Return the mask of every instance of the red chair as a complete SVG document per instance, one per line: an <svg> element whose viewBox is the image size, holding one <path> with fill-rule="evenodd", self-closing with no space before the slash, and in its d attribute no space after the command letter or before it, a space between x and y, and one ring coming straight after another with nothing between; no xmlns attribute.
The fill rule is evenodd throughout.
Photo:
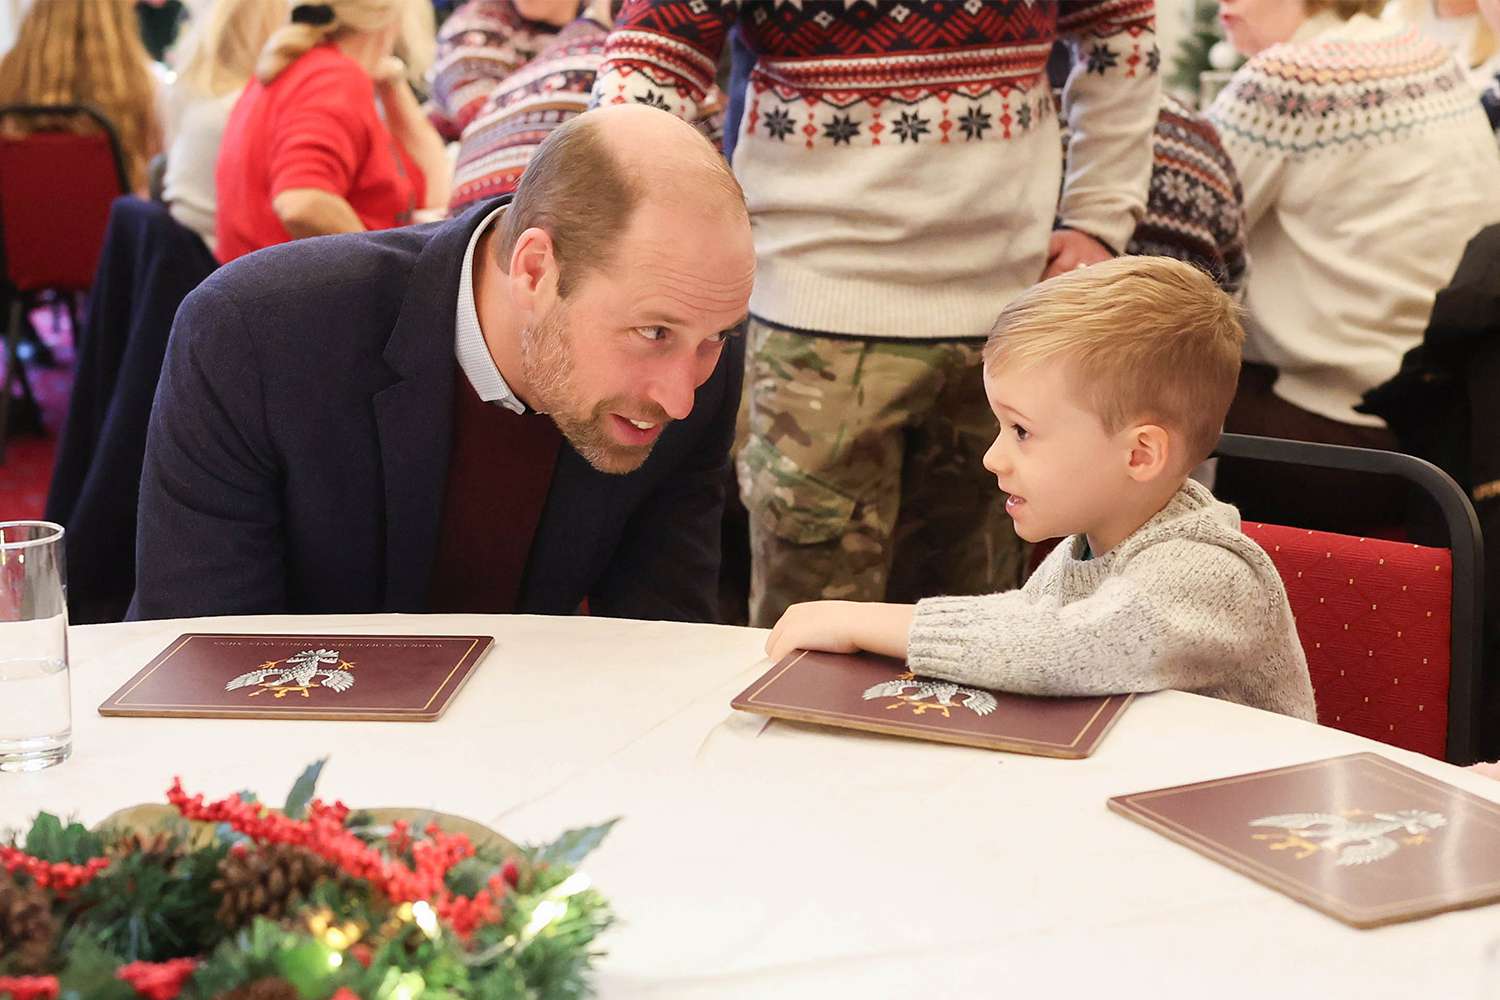
<svg viewBox="0 0 1500 1000"><path fill-rule="evenodd" d="M0 123L26 122L39 130L23 137L0 137L0 247L4 260L4 277L9 303L4 382L0 387L0 459L3 463L13 385L19 380L29 399L29 388L16 351L23 322L41 292L51 290L69 295L87 290L92 284L112 201L130 189L117 132L103 114L85 105L0 105ZM90 130L82 133L65 130L68 122L86 122Z"/></svg>
<svg viewBox="0 0 1500 1000"><path fill-rule="evenodd" d="M1434 465L1404 454L1225 433L1215 454L1398 476L1424 489L1442 511L1449 535L1448 549L1247 522L1243 530L1266 550L1282 575L1311 674L1321 724L1463 765L1478 759L1485 723L1481 667L1483 551L1477 518L1462 488Z"/></svg>

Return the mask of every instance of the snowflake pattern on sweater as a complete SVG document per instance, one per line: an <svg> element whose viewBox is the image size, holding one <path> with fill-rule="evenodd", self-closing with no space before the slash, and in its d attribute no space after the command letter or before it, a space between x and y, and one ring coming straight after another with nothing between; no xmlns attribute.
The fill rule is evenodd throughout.
<svg viewBox="0 0 1500 1000"><path fill-rule="evenodd" d="M1337 37L1270 47L1243 66L1213 104L1210 114L1227 143L1238 143L1293 160L1335 154L1346 147L1369 148L1418 135L1472 113L1472 90L1461 67L1444 48L1411 28L1393 35L1377 47L1378 59L1372 58L1371 44Z"/></svg>
<svg viewBox="0 0 1500 1000"><path fill-rule="evenodd" d="M1028 131L1055 107L1042 71L1058 34L1077 36L1088 73L1132 78L1159 70L1151 0L1091 0L1060 5L1056 0L942 3L811 0L804 2L656 2L633 0L622 9L603 70L619 70L611 90L597 95L604 102L634 101L659 107L691 120L714 78L716 60L729 28L737 22L759 58L751 77L745 134L778 142L802 142L806 147L967 142L1003 139Z"/></svg>
<svg viewBox="0 0 1500 1000"><path fill-rule="evenodd" d="M593 94L598 104L645 102L692 121L710 85L728 30L736 27L755 60L745 85L734 165L753 219L759 271L750 312L768 322L809 332L909 339L981 337L1005 304L1043 273L1053 219L1116 249L1123 248L1143 211L1150 164L1150 132L1160 92L1152 0L741 0L627 0L616 22ZM1069 43L1076 66L1060 95L1076 137L1066 163L1060 154L1053 89L1045 75L1047 57L1058 39Z"/></svg>
<svg viewBox="0 0 1500 1000"><path fill-rule="evenodd" d="M446 140L456 140L500 84L534 57L555 37L557 28L523 18L511 0L468 0L445 21L438 35L436 56L428 75L431 97L426 109L434 125Z"/></svg>

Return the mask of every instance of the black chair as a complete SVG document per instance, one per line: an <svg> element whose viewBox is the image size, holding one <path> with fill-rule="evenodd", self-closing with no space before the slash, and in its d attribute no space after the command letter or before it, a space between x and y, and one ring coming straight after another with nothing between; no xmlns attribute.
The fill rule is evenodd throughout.
<svg viewBox="0 0 1500 1000"><path fill-rule="evenodd" d="M1477 517L1463 489L1439 468L1419 458L1399 453L1224 433L1215 455L1396 477L1427 494L1440 512L1447 532L1447 560L1435 555L1443 549L1247 522L1246 533L1262 544L1283 573L1318 696L1321 722L1465 764L1491 754L1500 727L1491 706L1500 689L1482 663L1484 547ZM1429 617L1437 608L1408 602L1440 603L1446 589L1449 619L1446 680L1446 729L1441 747L1408 744L1393 736L1397 718L1415 721L1425 706L1407 703L1424 682L1442 682L1436 657L1403 663L1402 654L1422 641L1416 632L1403 636L1399 623L1410 616L1418 632L1433 625ZM1367 599L1373 591L1388 593L1378 608ZM1407 690L1392 685L1393 674L1406 674ZM1449 575L1441 573L1443 561L1449 562ZM1379 676L1359 677L1360 670Z"/></svg>

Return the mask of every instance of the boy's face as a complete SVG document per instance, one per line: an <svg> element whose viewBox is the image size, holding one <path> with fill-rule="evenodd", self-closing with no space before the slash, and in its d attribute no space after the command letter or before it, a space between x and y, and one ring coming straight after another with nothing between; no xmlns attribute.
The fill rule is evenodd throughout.
<svg viewBox="0 0 1500 1000"><path fill-rule="evenodd" d="M1018 372L986 370L984 378L987 397L1000 425L996 440L984 457L984 467L995 474L1000 489L1010 495L1006 507L1019 536L1031 542L1074 534L1100 535L1121 515L1126 495L1139 486L1129 474L1131 449L1126 432L1110 435L1097 415L1078 400L1064 361L1048 361Z"/></svg>

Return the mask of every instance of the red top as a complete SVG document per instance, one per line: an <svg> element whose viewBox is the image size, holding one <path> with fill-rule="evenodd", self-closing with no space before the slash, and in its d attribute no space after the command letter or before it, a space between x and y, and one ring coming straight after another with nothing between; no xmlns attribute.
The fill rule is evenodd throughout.
<svg viewBox="0 0 1500 1000"><path fill-rule="evenodd" d="M406 225L425 197L425 181L419 168L391 134L377 111L373 82L358 64L329 43L315 47L294 61L268 86L252 79L232 111L221 146L216 171L217 200L216 253L222 263L291 238L272 208L272 199L283 190L314 187L345 198L368 230Z"/></svg>
<svg viewBox="0 0 1500 1000"><path fill-rule="evenodd" d="M441 518L438 548L428 594L428 611L435 613L509 613L517 610L533 538L545 507L562 438L550 417L530 411L520 415L480 399L461 367L455 372L453 440Z"/></svg>

